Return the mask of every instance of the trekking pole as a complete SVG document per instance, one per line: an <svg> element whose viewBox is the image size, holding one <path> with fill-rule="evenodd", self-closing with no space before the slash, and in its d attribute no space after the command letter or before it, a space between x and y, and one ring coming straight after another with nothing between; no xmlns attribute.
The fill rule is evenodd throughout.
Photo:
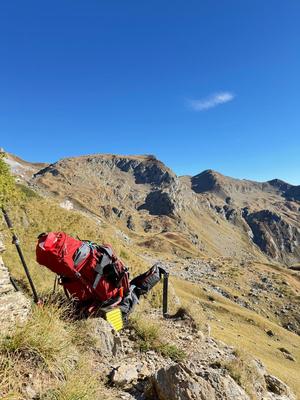
<svg viewBox="0 0 300 400"><path fill-rule="evenodd" d="M21 249L19 240L17 236L14 231L12 223L10 219L6 210L2 207L2 212L6 223L12 234L12 243L15 244L18 253L23 267L30 285L33 295L34 301L35 303L39 303L39 299L28 268L26 263Z"/></svg>
<svg viewBox="0 0 300 400"><path fill-rule="evenodd" d="M17 293L19 290L19 289L14 279L10 276L10 281L14 288Z"/></svg>
<svg viewBox="0 0 300 400"><path fill-rule="evenodd" d="M164 270L163 291L163 315L166 319L168 312L168 283L169 273L165 271Z"/></svg>

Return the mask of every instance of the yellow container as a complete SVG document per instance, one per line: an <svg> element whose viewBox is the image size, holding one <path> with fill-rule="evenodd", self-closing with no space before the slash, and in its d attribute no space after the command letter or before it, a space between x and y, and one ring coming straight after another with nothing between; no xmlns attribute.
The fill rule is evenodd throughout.
<svg viewBox="0 0 300 400"><path fill-rule="evenodd" d="M110 311L106 312L105 319L110 323L113 328L117 331L121 330L123 327L123 320L121 310L118 308L117 308Z"/></svg>

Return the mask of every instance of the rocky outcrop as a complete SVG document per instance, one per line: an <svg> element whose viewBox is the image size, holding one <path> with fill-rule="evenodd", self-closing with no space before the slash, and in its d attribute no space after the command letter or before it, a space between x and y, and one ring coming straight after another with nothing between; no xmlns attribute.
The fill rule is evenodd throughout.
<svg viewBox="0 0 300 400"><path fill-rule="evenodd" d="M120 353L122 349L121 341L118 335L113 329L111 325L105 320L102 318L92 318L88 321L89 323L89 330L93 338L94 338L93 349L95 351L101 355L107 357L113 357Z"/></svg>
<svg viewBox="0 0 300 400"><path fill-rule="evenodd" d="M144 210L142 209L148 210L151 215L172 215L173 212L175 207L168 193L158 190L156 191L150 192L147 196L145 200L145 203L138 208L138 210Z"/></svg>
<svg viewBox="0 0 300 400"><path fill-rule="evenodd" d="M289 388L286 384L276 377L268 374L265 374L264 378L265 378L266 385L270 399L287 399L296 400L296 398Z"/></svg>
<svg viewBox="0 0 300 400"><path fill-rule="evenodd" d="M30 310L30 302L21 292L16 290L11 281L9 273L3 261L1 254L5 249L2 241L0 237L0 326L2 334L13 329L16 323L20 323L26 320Z"/></svg>
<svg viewBox="0 0 300 400"><path fill-rule="evenodd" d="M146 156L144 160L137 160L131 159L124 157L116 157L114 160L115 164L121 171L126 172L132 171L135 178L135 183L140 184L148 184L156 186L168 185L176 179L176 175L161 162L157 160L154 156Z"/></svg>
<svg viewBox="0 0 300 400"><path fill-rule="evenodd" d="M285 193L286 198L294 200L300 201L300 186L293 186L289 188Z"/></svg>
<svg viewBox="0 0 300 400"><path fill-rule="evenodd" d="M130 364L124 363L114 368L111 374L110 379L111 377L111 382L116 386L120 387L124 387L138 379L138 372L136 366Z"/></svg>
<svg viewBox="0 0 300 400"><path fill-rule="evenodd" d="M296 227L286 221L284 218L277 214L268 210L263 210L248 214L244 214L244 217L253 232L253 242L258 245L260 249L271 257L277 259L284 258L285 254L292 254L298 251L297 249L300 242L300 230Z"/></svg>
<svg viewBox="0 0 300 400"><path fill-rule="evenodd" d="M217 364L209 366L188 362L184 364L175 364L157 371L151 379L151 387L148 393L148 399L156 398L159 400L240 400L249 400L252 398L259 400L296 400L296 398L287 385L277 378L266 373L261 373L261 366L257 366L256 374L257 374L256 380L249 383L248 389L251 394L251 397L230 375L226 369Z"/></svg>
<svg viewBox="0 0 300 400"><path fill-rule="evenodd" d="M203 400L207 399L216 400L216 393L212 386L202 377L191 373L182 366L177 364L178 365L173 365L166 369L161 369L154 375L152 379L153 391L159 400L187 400L196 399ZM246 396L244 400L249 400Z"/></svg>

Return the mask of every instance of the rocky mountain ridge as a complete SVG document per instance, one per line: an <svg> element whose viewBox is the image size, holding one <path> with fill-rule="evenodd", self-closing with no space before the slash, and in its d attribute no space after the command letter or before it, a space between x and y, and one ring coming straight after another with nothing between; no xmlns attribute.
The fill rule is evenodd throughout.
<svg viewBox="0 0 300 400"><path fill-rule="evenodd" d="M193 177L186 176L180 177L153 156L123 156L95 154L87 156L66 158L37 170L30 176L26 177L27 183L44 194L56 197L63 202L68 201L73 207L86 210L138 233L157 234L166 231L175 232L191 243L195 252L243 257L249 254L259 257L267 257L291 265L300 261L300 209L299 186L294 186L277 179L262 183L252 181L230 178L211 170L207 170Z"/></svg>
<svg viewBox="0 0 300 400"><path fill-rule="evenodd" d="M277 179L261 183L252 181L230 178L212 170L207 170L193 177L185 176L179 177L154 156L124 156L95 154L86 156L66 158L38 170L35 163L28 175L29 163L24 164L27 175L20 172L21 161L18 157L18 169L13 171L27 181L30 186L45 194L66 202L72 207L86 210L139 234L143 233L156 235L162 232L174 232L190 243L194 252L232 256L243 258L249 253L257 257L267 257L291 265L300 261L300 199L299 194L300 186L294 186ZM9 155L8 162L12 165L12 160L14 156Z"/></svg>

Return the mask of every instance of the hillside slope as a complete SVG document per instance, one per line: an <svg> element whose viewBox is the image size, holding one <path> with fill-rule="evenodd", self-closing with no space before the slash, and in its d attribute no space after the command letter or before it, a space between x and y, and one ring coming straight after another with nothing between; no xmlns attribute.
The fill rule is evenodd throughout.
<svg viewBox="0 0 300 400"><path fill-rule="evenodd" d="M113 384L113 389L105 385L106 376L110 374L112 362L119 369L128 368L139 379L124 385L133 395L127 399L140 399L151 376L155 390L164 390L158 377L163 373L167 374L174 363L173 358L182 357L184 353L193 358L190 375L184 378L194 382L199 373L229 382L233 391L232 376L242 387L233 389L246 399L249 392L252 399L262 399L255 391L260 390L266 395L266 387L262 377L266 374L254 363L250 370L245 367L253 355L267 366L269 372L279 377L300 395L300 388L296 380L300 357L300 338L293 331L299 330L297 323L297 301L299 301L300 283L298 275L279 267L252 263L240 265L232 259L201 257L194 258L153 251L141 247L118 229L84 213L65 209L52 200L43 198L24 187L20 186L26 196L21 205L9 210L21 240L24 253L39 293L47 302L42 309L34 308L27 324L5 339L0 350L0 365L7 365L0 375L2 394L15 394L15 399L32 399L32 395L41 394L43 399L71 399L75 394L84 399L92 399L96 390L107 398L116 399L126 395L119 383ZM53 274L35 263L34 250L37 234L42 231L59 229L100 242L109 240L130 268L132 274L145 269L158 258L171 273L170 302L170 314L183 310L177 319L163 320L161 313L161 285L140 305L133 316L133 327L122 334L122 346L116 358L104 359L102 353L109 343L115 343L106 328L91 321L72 321L58 310L52 300L47 300L53 288ZM20 288L29 295L28 285L14 248L10 241L10 234L2 223L1 227L7 247L4 257L5 262ZM53 375L52 368L66 368L66 376L62 379ZM96 329L97 336L101 333L104 342L95 345L91 329ZM74 360L80 355L79 363L70 363L63 358L66 351ZM254 389L252 378L260 380L262 387ZM9 349L9 363L14 363L14 369L8 369L6 354ZM23 384L24 369L30 372L30 378ZM37 351L46 359L49 365L40 360ZM221 340L234 348L224 346L214 339ZM225 388L219 387L220 394L225 398ZM99 375L99 383L91 378ZM43 371L43 381L37 371ZM239 364L239 375L234 367ZM174 380L174 391L179 383ZM270 395L269 399L282 399ZM280 386L284 394L287 388ZM193 372L200 361L201 366ZM42 342L37 338L46 338Z"/></svg>
<svg viewBox="0 0 300 400"><path fill-rule="evenodd" d="M120 227L146 237L146 245L154 244L157 235L164 239L163 233L172 232L182 243L190 243L185 247L194 254L206 254L212 256L229 256L241 259L253 258L263 260L270 258L290 265L300 261L300 215L299 188L278 180L262 183L230 178L211 170L205 171L193 177L177 177L169 168L152 156L122 156L97 154L93 155L63 159L36 172L29 181L31 186L48 196L52 196L74 208L86 210Z"/></svg>

